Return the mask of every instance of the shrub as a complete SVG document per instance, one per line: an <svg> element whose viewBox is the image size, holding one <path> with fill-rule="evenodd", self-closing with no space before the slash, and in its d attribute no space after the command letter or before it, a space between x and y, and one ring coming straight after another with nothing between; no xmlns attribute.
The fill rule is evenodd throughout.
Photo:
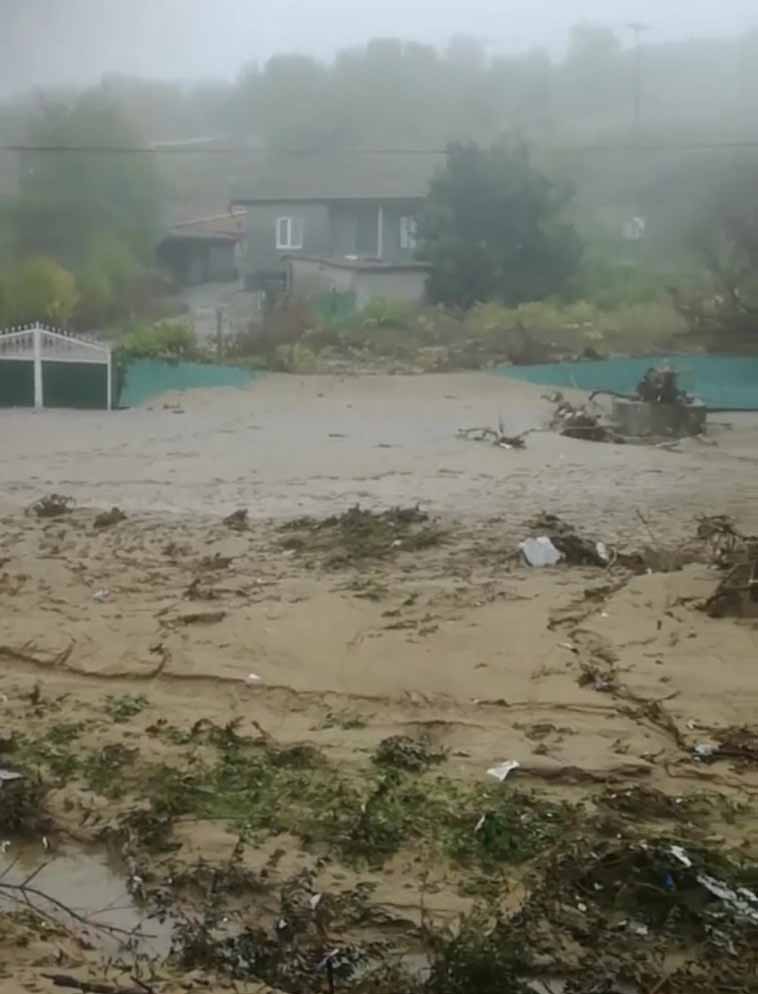
<svg viewBox="0 0 758 994"><path fill-rule="evenodd" d="M33 257L20 264L11 274L7 284L7 306L11 323L28 323L41 320L63 325L71 318L79 299L74 276L52 259L45 257Z"/></svg>
<svg viewBox="0 0 758 994"><path fill-rule="evenodd" d="M194 329L180 322L166 322L154 326L144 325L137 325L127 334L120 346L120 352L126 359L153 358L190 358L197 352L197 344Z"/></svg>
<svg viewBox="0 0 758 994"><path fill-rule="evenodd" d="M370 300L360 315L364 327L399 328L409 328L417 308L409 302L378 297Z"/></svg>

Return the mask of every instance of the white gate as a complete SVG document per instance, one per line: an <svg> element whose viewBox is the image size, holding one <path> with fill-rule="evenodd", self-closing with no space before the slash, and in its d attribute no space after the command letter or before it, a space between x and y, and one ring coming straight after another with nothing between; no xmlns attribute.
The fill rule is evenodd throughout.
<svg viewBox="0 0 758 994"><path fill-rule="evenodd" d="M87 338L73 335L61 329L48 328L38 323L27 327L11 328L0 332L0 362L9 361L33 364L33 405L38 409L45 406L45 379L43 372L47 363L96 364L103 366L106 377L107 411L112 409L112 360L110 348Z"/></svg>

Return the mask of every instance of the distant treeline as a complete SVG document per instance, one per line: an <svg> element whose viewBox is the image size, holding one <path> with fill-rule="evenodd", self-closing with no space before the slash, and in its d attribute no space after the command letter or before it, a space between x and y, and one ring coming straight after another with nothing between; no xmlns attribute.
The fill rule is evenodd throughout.
<svg viewBox="0 0 758 994"><path fill-rule="evenodd" d="M354 170L358 147L378 150L361 158L361 170L431 175L441 160L408 154L415 149L438 149L453 141L490 145L506 138L531 145L540 168L575 195L566 199L570 220L586 244L589 262L601 270L609 258L640 273L667 273L666 279L726 264L713 258L719 247L705 244L728 189L751 191L758 172L758 149L727 147L754 138L758 107L758 31L735 37L657 44L651 31L636 52L631 31L622 36L598 24L577 25L561 58L536 48L523 54L494 54L473 38L455 37L444 50L396 39L376 39L325 62L300 54L284 54L244 67L235 83L208 81L186 85L112 75L87 91L34 93L0 107L0 144L141 146L147 143L216 139L216 150L154 156L43 152L0 153L0 270L31 257L50 256L76 275L81 309L89 320L111 320L152 262L152 251L159 232L178 217L222 209L233 192L271 176L286 186L289 171L308 174L315 190L341 157L346 176ZM645 218L645 234L638 242L623 239L624 226L634 217Z"/></svg>

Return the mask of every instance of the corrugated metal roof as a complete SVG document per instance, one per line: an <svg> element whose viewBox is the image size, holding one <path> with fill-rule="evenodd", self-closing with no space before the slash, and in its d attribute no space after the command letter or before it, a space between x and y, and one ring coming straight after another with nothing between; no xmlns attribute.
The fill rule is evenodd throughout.
<svg viewBox="0 0 758 994"><path fill-rule="evenodd" d="M247 211L238 209L209 216L189 220L178 223L166 234L165 238L174 239L182 238L195 239L216 239L230 241L238 241L244 236L247 216Z"/></svg>

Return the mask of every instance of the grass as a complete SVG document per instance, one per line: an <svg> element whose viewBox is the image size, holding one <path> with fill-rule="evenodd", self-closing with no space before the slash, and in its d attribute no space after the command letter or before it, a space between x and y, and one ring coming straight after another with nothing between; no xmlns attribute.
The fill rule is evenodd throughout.
<svg viewBox="0 0 758 994"><path fill-rule="evenodd" d="M106 712L113 721L117 723L124 723L142 712L147 706L147 701L145 697L141 695L133 696L135 695L126 694L118 697L108 696L106 704Z"/></svg>

